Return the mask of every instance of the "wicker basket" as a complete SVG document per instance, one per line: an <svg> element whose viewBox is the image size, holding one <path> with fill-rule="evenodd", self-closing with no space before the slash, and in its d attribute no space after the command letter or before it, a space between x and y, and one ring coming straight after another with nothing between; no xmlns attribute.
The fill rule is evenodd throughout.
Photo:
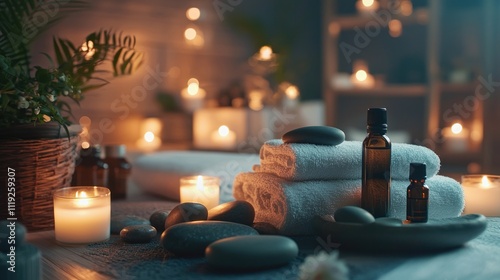
<svg viewBox="0 0 500 280"><path fill-rule="evenodd" d="M52 193L56 189L70 186L72 176L78 151L78 134L70 136L52 139L0 139L0 178L3 186L0 186L0 199L1 203L0 219L15 218L22 223L31 231L50 230L54 228L53 205ZM15 193L9 187L9 183L15 182ZM15 203L8 204L9 199L15 198ZM9 210L13 210L12 214Z"/></svg>

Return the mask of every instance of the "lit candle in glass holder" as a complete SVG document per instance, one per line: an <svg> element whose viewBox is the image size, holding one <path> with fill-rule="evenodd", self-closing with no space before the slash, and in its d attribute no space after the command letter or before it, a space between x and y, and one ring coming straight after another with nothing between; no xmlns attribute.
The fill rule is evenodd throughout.
<svg viewBox="0 0 500 280"><path fill-rule="evenodd" d="M449 127L443 129L442 132L444 142L443 142L445 149L451 152L463 152L467 151L468 147L468 130L464 128L458 121Z"/></svg>
<svg viewBox="0 0 500 280"><path fill-rule="evenodd" d="M111 213L110 202L110 190L104 187L88 186L75 187L63 188L55 191L53 196L54 208L55 232L56 241L66 244L85 244L103 241L109 239L110 231L110 217Z"/></svg>
<svg viewBox="0 0 500 280"><path fill-rule="evenodd" d="M461 184L464 191L465 199L465 207L464 214L471 214L473 213L482 214L486 216L500 216L500 175L463 175Z"/></svg>
<svg viewBox="0 0 500 280"><path fill-rule="evenodd" d="M180 179L180 203L189 202L194 202L202 204L208 209L211 209L219 204L220 180L218 177L204 176L198 175L200 176L192 176L184 177Z"/></svg>
<svg viewBox="0 0 500 280"><path fill-rule="evenodd" d="M137 141L137 145L141 150L146 151L153 151L159 148L162 142L159 136L161 133L162 125L161 121L157 118L146 118L141 124L141 137Z"/></svg>
<svg viewBox="0 0 500 280"><path fill-rule="evenodd" d="M197 79L192 78L188 82L188 86L181 91L182 103L184 109L188 112L193 112L203 107L206 94L205 90L199 87L199 83Z"/></svg>
<svg viewBox="0 0 500 280"><path fill-rule="evenodd" d="M236 145L236 136L235 132L229 129L227 125L223 125L218 128L218 130L213 132L211 136L211 140L213 144L214 147L219 149L228 150L234 149Z"/></svg>

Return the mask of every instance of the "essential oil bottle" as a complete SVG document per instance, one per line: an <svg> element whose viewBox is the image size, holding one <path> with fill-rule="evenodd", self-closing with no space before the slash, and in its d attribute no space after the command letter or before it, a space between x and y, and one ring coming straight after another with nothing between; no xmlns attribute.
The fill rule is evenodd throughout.
<svg viewBox="0 0 500 280"><path fill-rule="evenodd" d="M425 163L411 163L409 176L410 184L407 189L407 220L413 223L424 223L428 221L428 210L429 188L425 185L426 175L426 167Z"/></svg>
<svg viewBox="0 0 500 280"><path fill-rule="evenodd" d="M362 188L361 199L362 207L369 212L375 217L387 217L390 206L390 193L391 177L390 173L391 159L391 143L389 138L385 135L387 131L387 112L386 108L370 108L367 113L367 128L368 136L363 140L362 155Z"/></svg>

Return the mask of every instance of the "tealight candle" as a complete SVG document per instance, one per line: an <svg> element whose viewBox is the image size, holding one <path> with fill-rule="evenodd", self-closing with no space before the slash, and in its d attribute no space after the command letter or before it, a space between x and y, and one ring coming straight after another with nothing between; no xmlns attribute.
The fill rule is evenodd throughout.
<svg viewBox="0 0 500 280"><path fill-rule="evenodd" d="M463 175L461 184L463 188L465 197L465 207L464 214L470 214L475 213L482 214L486 216L500 216L500 176L496 175Z"/></svg>
<svg viewBox="0 0 500 280"><path fill-rule="evenodd" d="M218 128L218 130L213 132L211 136L211 140L215 148L226 150L234 149L236 145L236 134L225 125L223 125Z"/></svg>
<svg viewBox="0 0 500 280"><path fill-rule="evenodd" d="M204 176L192 176L184 177L180 179L180 203L189 202L196 202L204 205L207 209L211 209L219 204L220 181L218 177Z"/></svg>
<svg viewBox="0 0 500 280"><path fill-rule="evenodd" d="M109 239L110 231L110 217L111 213L110 202L110 190L103 187L85 186L73 187L63 188L55 191L53 196L54 204L55 237L58 242L69 244L84 244L103 241Z"/></svg>
<svg viewBox="0 0 500 280"><path fill-rule="evenodd" d="M204 89L200 88L198 80L194 79L190 79L188 82L188 86L181 91L182 102L184 109L188 112L193 112L203 107L206 94L206 92Z"/></svg>

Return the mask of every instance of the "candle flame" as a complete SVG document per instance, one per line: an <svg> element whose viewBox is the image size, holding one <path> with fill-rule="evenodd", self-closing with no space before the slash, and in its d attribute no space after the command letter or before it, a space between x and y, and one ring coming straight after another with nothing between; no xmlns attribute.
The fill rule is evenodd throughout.
<svg viewBox="0 0 500 280"><path fill-rule="evenodd" d="M81 207L85 207L89 205L89 199L86 199L88 196L86 192L84 191L78 191L75 193L75 197L81 199L77 199L76 202L77 206Z"/></svg>
<svg viewBox="0 0 500 280"><path fill-rule="evenodd" d="M463 127L460 123L456 122L458 123L454 123L451 127L451 132L454 134L460 134L462 132L463 128Z"/></svg>
<svg viewBox="0 0 500 280"><path fill-rule="evenodd" d="M368 75L366 71L364 70L358 70L355 75L356 79L359 81L365 81L367 79Z"/></svg>
<svg viewBox="0 0 500 280"><path fill-rule="evenodd" d="M155 136L153 132L149 131L147 131L144 135L144 140L149 143L153 142L155 138Z"/></svg>
<svg viewBox="0 0 500 280"><path fill-rule="evenodd" d="M81 143L81 147L84 149L88 149L90 146L89 142L85 141Z"/></svg>
<svg viewBox="0 0 500 280"><path fill-rule="evenodd" d="M193 28L187 28L184 33L185 38L188 40L193 40L197 37L197 33L195 29Z"/></svg>
<svg viewBox="0 0 500 280"><path fill-rule="evenodd" d="M198 79L194 78L190 78L187 83L188 86L193 83L197 84L198 86L199 84L199 83Z"/></svg>
<svg viewBox="0 0 500 280"><path fill-rule="evenodd" d="M196 186L198 190L203 191L204 189L203 180L201 175L200 175L198 176L197 177L197 181Z"/></svg>
<svg viewBox="0 0 500 280"><path fill-rule="evenodd" d="M193 96L197 95L199 90L199 86L198 84L193 82L194 83L190 83L187 88L187 91L189 95Z"/></svg>
<svg viewBox="0 0 500 280"><path fill-rule="evenodd" d="M190 7L186 12L186 16L189 20L194 21L198 20L200 18L201 14L200 9L199 9L195 7Z"/></svg>
<svg viewBox="0 0 500 280"><path fill-rule="evenodd" d="M293 99L294 99L298 98L299 94L298 88L295 86L292 85L286 88L285 92L288 98Z"/></svg>
<svg viewBox="0 0 500 280"><path fill-rule="evenodd" d="M272 56L272 52L273 52L272 48L268 46L262 46L260 49L259 54L260 52L260 58L263 60L270 60Z"/></svg>
<svg viewBox="0 0 500 280"><path fill-rule="evenodd" d="M229 128L227 126L223 125L218 128L218 132L220 136L225 137L229 135Z"/></svg>
<svg viewBox="0 0 500 280"><path fill-rule="evenodd" d="M374 3L374 0L362 0L362 2L363 6L367 7L371 7Z"/></svg>
<svg viewBox="0 0 500 280"><path fill-rule="evenodd" d="M482 186L483 188L487 188L490 187L490 182L486 175L483 175L482 178Z"/></svg>

